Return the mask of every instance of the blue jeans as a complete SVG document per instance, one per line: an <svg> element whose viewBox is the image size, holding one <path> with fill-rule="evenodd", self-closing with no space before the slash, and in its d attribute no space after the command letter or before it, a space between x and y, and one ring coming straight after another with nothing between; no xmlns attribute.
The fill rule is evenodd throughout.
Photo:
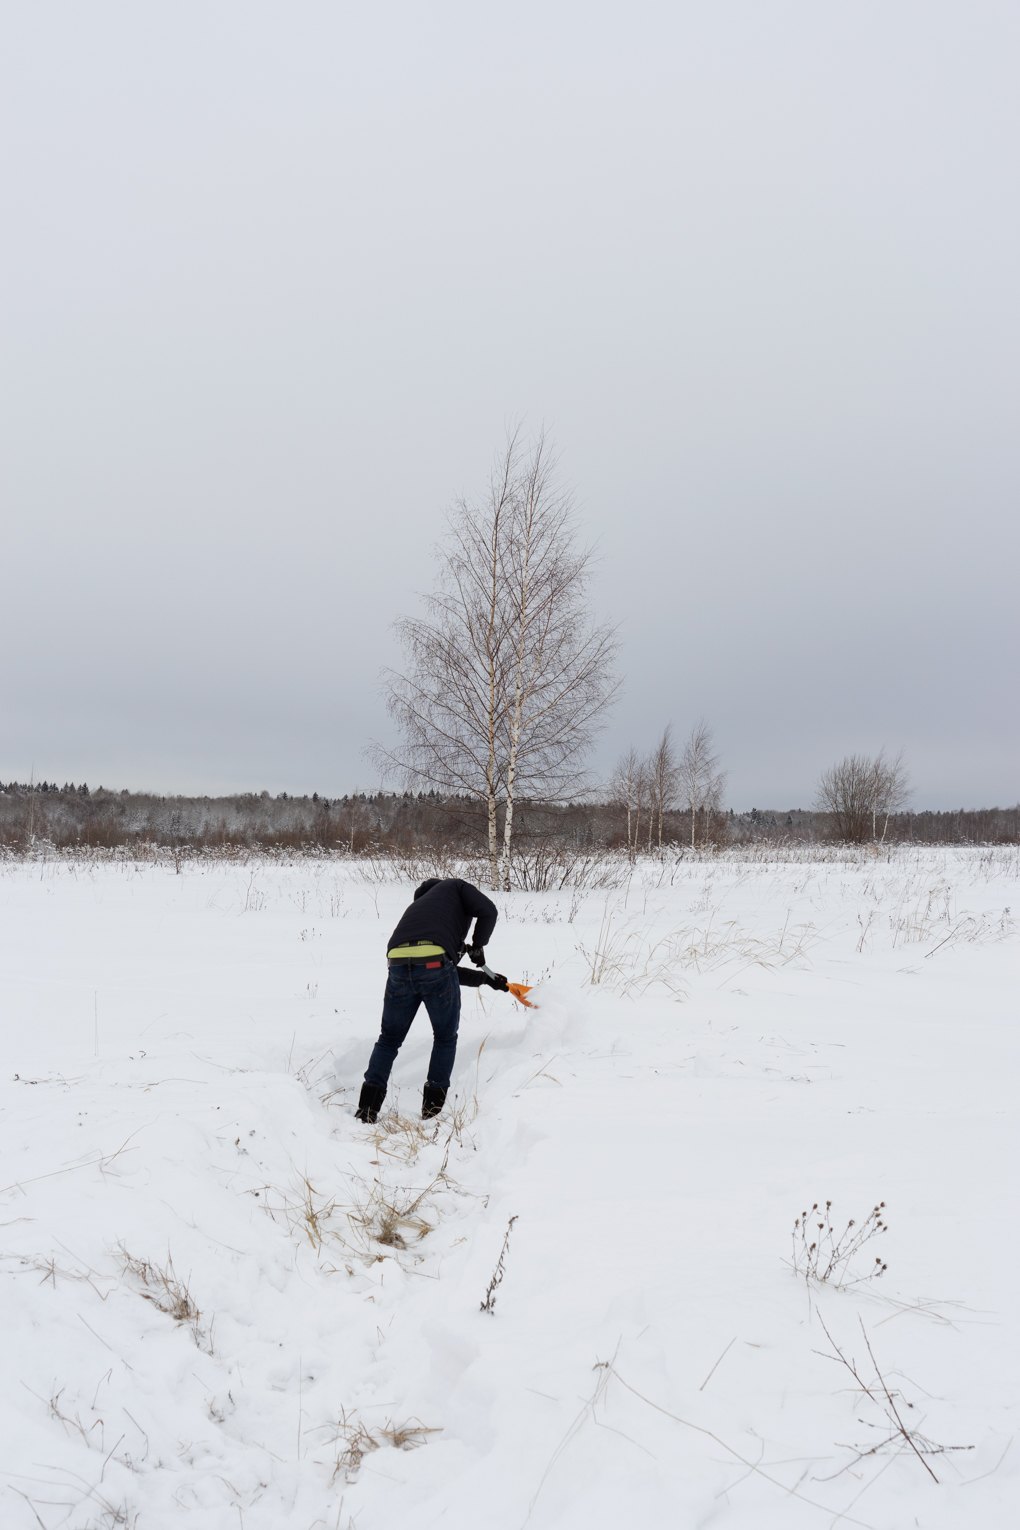
<svg viewBox="0 0 1020 1530"><path fill-rule="evenodd" d="M380 1035L373 1049L365 1076L366 1084L385 1089L397 1054L408 1033L419 1006L424 1003L432 1027L434 1040L428 1071L428 1082L445 1089L449 1087L456 1052L462 992L454 963L445 959L441 967L430 969L424 965L408 963L390 967L384 997Z"/></svg>

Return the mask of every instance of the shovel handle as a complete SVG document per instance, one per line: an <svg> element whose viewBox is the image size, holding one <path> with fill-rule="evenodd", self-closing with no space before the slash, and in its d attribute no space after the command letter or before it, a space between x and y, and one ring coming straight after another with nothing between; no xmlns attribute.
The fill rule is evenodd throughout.
<svg viewBox="0 0 1020 1530"><path fill-rule="evenodd" d="M525 996L531 991L531 985L507 982L507 991L520 1003L526 1007L533 1008L539 1007L530 1000ZM481 969L486 976L492 980L498 975L486 964Z"/></svg>

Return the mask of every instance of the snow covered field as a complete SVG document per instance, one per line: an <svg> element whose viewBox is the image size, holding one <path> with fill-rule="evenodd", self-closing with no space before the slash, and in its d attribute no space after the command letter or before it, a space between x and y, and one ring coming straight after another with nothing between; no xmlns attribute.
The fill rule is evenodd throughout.
<svg viewBox="0 0 1020 1530"><path fill-rule="evenodd" d="M386 939L412 889L350 862L0 862L0 1007L4 1020L0 1194L4 1385L0 1397L0 1526L375 1530L616 1530L620 1526L785 1530L836 1524L887 1530L1012 1530L1020 1521L1020 1323L1017 1296L1020 1036L1017 850L895 851L649 861L611 888L505 895L489 959L511 978L541 983L533 1013L500 994L465 992L454 1102L425 1130L416 1116L431 1034L422 1013L398 1061L384 1119L370 1130L352 1112L379 1016ZM829 1199L835 1239L882 1201L886 1227L823 1279L807 1280L794 1218Z"/></svg>

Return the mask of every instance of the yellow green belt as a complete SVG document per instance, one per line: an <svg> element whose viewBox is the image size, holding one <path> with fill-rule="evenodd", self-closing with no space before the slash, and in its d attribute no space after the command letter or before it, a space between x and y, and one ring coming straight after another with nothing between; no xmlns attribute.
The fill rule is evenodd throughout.
<svg viewBox="0 0 1020 1530"><path fill-rule="evenodd" d="M387 953L388 959L398 959L402 958L411 959L423 957L445 956L445 949L431 942L421 942L412 944L402 945L390 949Z"/></svg>

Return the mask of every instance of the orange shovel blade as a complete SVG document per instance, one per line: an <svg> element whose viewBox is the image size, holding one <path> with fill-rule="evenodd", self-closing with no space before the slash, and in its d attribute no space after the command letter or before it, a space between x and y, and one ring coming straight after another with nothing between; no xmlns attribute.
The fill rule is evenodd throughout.
<svg viewBox="0 0 1020 1530"><path fill-rule="evenodd" d="M526 996L531 990L532 985L527 985L512 982L507 985L508 990L516 1000L524 1006L537 1009L539 1007L534 1002L529 1000Z"/></svg>

